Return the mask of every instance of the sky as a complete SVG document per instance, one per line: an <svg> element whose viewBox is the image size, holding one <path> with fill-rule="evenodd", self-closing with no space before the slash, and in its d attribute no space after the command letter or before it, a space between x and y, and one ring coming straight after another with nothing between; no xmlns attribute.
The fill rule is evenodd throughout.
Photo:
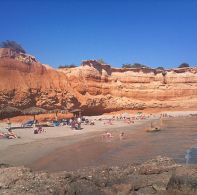
<svg viewBox="0 0 197 195"><path fill-rule="evenodd" d="M82 60L93 59L103 59L106 63L110 64L114 67L120 67L126 63L139 63L154 67L162 66L166 68L176 67L182 63L186 62L193 66L197 65L197 0L1 0L1 7L0 16L1 20L0 29L0 41L13 40L21 44L27 52L37 57L40 62L47 64L55 68L60 65L71 64L80 65Z"/></svg>

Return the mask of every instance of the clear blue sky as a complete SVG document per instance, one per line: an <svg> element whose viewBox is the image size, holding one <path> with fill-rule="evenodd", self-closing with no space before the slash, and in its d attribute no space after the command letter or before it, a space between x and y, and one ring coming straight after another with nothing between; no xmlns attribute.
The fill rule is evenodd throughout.
<svg viewBox="0 0 197 195"><path fill-rule="evenodd" d="M0 41L9 40L14 40L20 43L30 54L34 55L43 63L56 67L63 64L69 64L73 63L79 65L82 60L89 59L96 59L101 58L115 67L119 67L124 63L133 63L137 62L155 67L159 66L170 67L175 67L183 62L187 62L192 65L197 65L197 0L63 0L1 0L1 7L0 16L1 20L0 29Z"/></svg>

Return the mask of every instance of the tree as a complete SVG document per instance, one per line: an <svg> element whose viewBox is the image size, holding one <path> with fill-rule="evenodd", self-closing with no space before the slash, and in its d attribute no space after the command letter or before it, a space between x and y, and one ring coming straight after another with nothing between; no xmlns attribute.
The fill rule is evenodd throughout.
<svg viewBox="0 0 197 195"><path fill-rule="evenodd" d="M101 58L102 59L99 59L96 61L102 64L106 64L106 62Z"/></svg>
<svg viewBox="0 0 197 195"><path fill-rule="evenodd" d="M164 70L165 70L164 67L158 67L155 69Z"/></svg>
<svg viewBox="0 0 197 195"><path fill-rule="evenodd" d="M131 64L122 64L122 68L132 68L133 65Z"/></svg>
<svg viewBox="0 0 197 195"><path fill-rule="evenodd" d="M64 68L73 68L78 67L74 64L69 64L71 65L61 65L58 67L59 69Z"/></svg>
<svg viewBox="0 0 197 195"><path fill-rule="evenodd" d="M183 63L179 65L178 68L184 68L189 67L191 66L187 63Z"/></svg>
<svg viewBox="0 0 197 195"><path fill-rule="evenodd" d="M3 48L9 48L15 50L17 52L26 53L26 52L22 46L16 42L14 41L6 40L8 41L4 41L0 43L0 47Z"/></svg>
<svg viewBox="0 0 197 195"><path fill-rule="evenodd" d="M150 68L147 66L139 63L135 63L133 64L124 64L123 63L122 68Z"/></svg>

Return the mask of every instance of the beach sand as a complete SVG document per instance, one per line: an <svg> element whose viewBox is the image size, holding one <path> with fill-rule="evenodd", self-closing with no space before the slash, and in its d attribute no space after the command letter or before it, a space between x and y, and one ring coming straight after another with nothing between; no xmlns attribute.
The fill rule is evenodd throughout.
<svg viewBox="0 0 197 195"><path fill-rule="evenodd" d="M18 128L13 131L22 138L9 140L7 139L0 139L0 163L5 163L15 165L27 165L33 161L51 152L60 147L84 140L93 137L97 135L101 135L105 130L113 131L113 129L121 129L129 126L133 128L138 125L147 121L137 121L133 124L128 124L123 121L113 121L112 124L113 125L105 124L106 120L101 121L96 121L96 124L94 126L88 125L82 125L82 130L72 130L69 126L51 127L47 127L43 128L47 131L40 134L33 134L33 128ZM7 127L7 123L1 123L0 128L6 132L5 128ZM109 114L108 116L102 116L102 118L106 119L110 118ZM90 119L97 119L101 117L87 117ZM18 127L20 124L12 124L12 126Z"/></svg>
<svg viewBox="0 0 197 195"><path fill-rule="evenodd" d="M102 164L118 164L130 162L133 158L134 161L142 161L154 157L154 155L166 155L170 149L167 143L170 135L160 134L161 136L151 140L156 135L151 135L145 132L145 129L150 126L150 120L158 121L159 114L155 114L154 118L137 121L133 124L128 124L123 121L112 121L113 125L104 125L104 121L100 121L96 120L96 126L82 125L83 130L71 130L69 126L45 128L46 132L39 134L33 134L33 128L19 129L14 130L22 138L13 140L1 139L0 142L0 163L4 163L17 166L23 165L31 168L35 170L46 170L50 171L69 170L73 170L87 166L96 166ZM179 121L183 118L191 114L197 114L195 111L173 112L167 113L173 116ZM111 131L114 136L113 141L109 142L103 142L101 139L101 134L107 130ZM127 139L120 142L118 135L122 131L126 131ZM185 144L180 150L182 151L173 151L175 152L182 153L194 143L191 140L191 144ZM156 140L163 141L159 144L163 146L156 151L154 148ZM106 118L111 118L110 114L104 116L90 117L91 119ZM177 143L173 145L174 139L171 142L171 147L177 149ZM5 127L7 124L1 124L1 127ZM166 137L166 140L161 140ZM154 152L150 151L154 149Z"/></svg>

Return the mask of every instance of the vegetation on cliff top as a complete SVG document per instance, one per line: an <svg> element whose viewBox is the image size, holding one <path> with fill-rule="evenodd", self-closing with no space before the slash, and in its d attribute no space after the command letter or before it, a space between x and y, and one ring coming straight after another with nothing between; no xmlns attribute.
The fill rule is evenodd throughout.
<svg viewBox="0 0 197 195"><path fill-rule="evenodd" d="M65 64L66 65L61 65L58 67L59 69L66 68L74 68L78 66L74 64L67 65Z"/></svg>
<svg viewBox="0 0 197 195"><path fill-rule="evenodd" d="M139 63L135 63L133 64L124 64L123 63L122 68L151 68L147 66Z"/></svg>
<svg viewBox="0 0 197 195"><path fill-rule="evenodd" d="M104 64L108 64L101 58L97 60L99 63Z"/></svg>
<svg viewBox="0 0 197 195"><path fill-rule="evenodd" d="M0 45L1 48L9 48L15 50L17 52L26 53L25 49L18 43L14 41L8 40L1 42Z"/></svg>
<svg viewBox="0 0 197 195"><path fill-rule="evenodd" d="M178 68L184 68L189 67L191 66L187 63L183 63L179 65Z"/></svg>
<svg viewBox="0 0 197 195"><path fill-rule="evenodd" d="M123 63L122 68L137 68L139 69L144 68L151 69L151 67L143 64L137 63L133 63L135 64L124 64ZM78 66L74 64L64 64L66 65L61 65L58 67L59 69L64 68L74 68ZM187 63L183 63L181 64L176 68L184 68L189 67L191 66ZM95 60L101 64L106 64L106 63L103 59L102 59ZM165 70L165 68L161 66L158 67L153 69L164 70Z"/></svg>
<svg viewBox="0 0 197 195"><path fill-rule="evenodd" d="M152 67L138 63L135 63L133 64L124 64L123 63L122 68L148 68L148 69ZM191 66L187 63L182 63L176 68L186 68ZM165 68L161 66L158 67L154 69L165 70Z"/></svg>

